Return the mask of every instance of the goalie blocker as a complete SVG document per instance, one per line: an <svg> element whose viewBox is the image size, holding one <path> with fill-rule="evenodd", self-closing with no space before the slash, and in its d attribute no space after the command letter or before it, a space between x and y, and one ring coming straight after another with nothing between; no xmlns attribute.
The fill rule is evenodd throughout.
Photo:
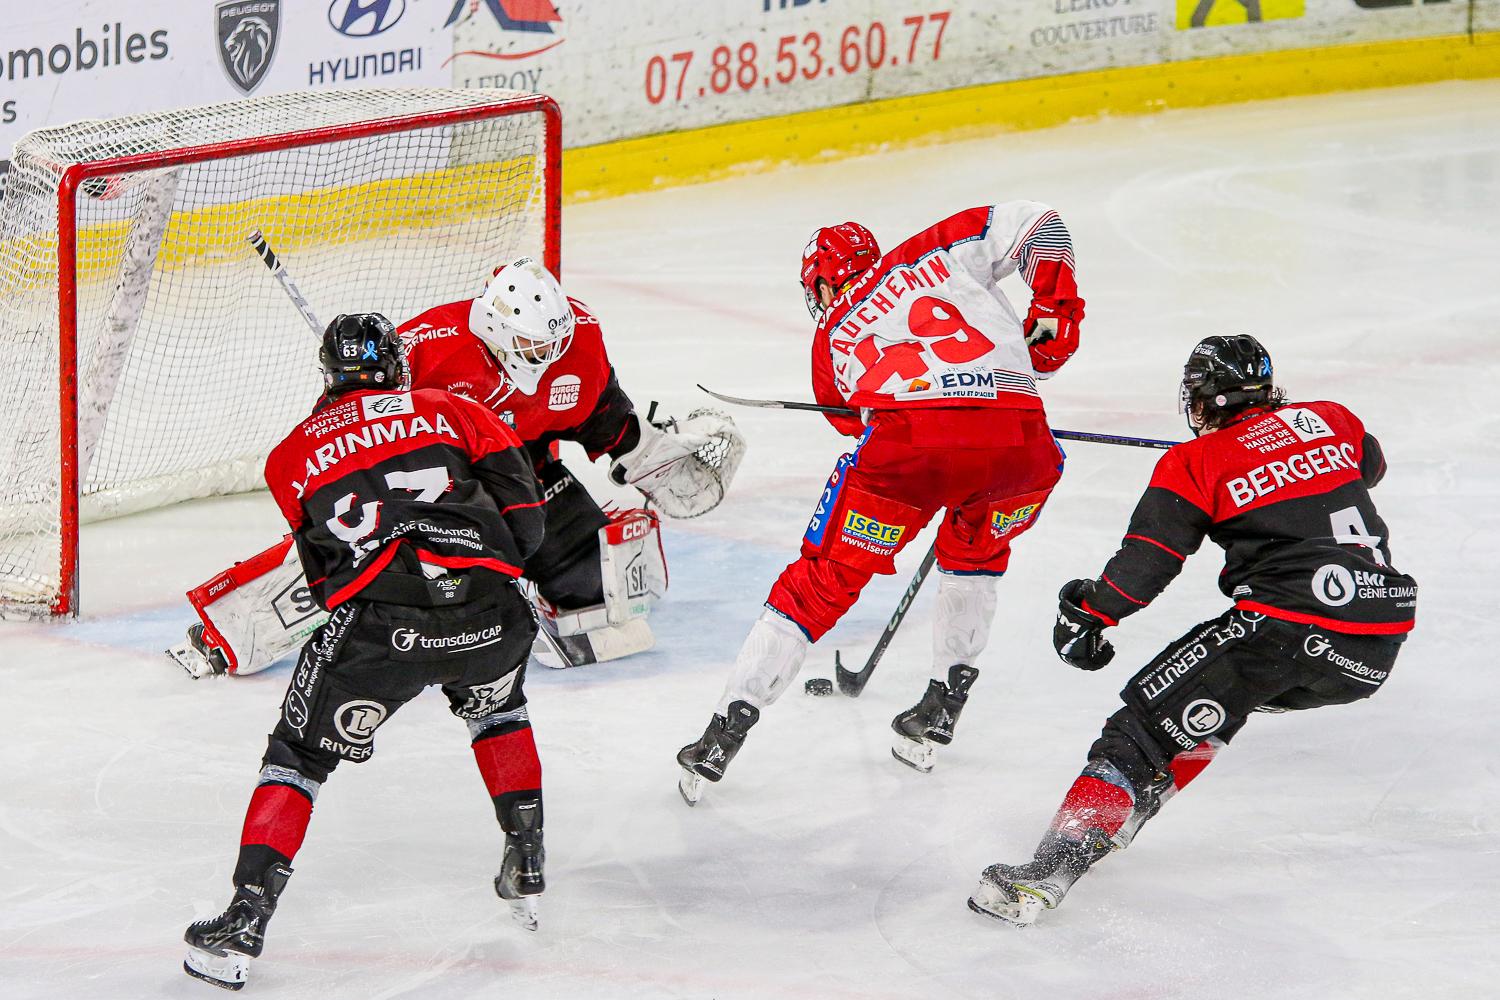
<svg viewBox="0 0 1500 1000"><path fill-rule="evenodd" d="M330 616L314 599L289 536L188 592L187 596L201 620L190 629L187 641L168 650L168 655L194 677L225 673L239 675L259 672L300 647ZM558 668L615 659L651 648L654 639L646 619L653 605L666 594L668 576L656 512L638 508L607 512L608 522L598 530L598 577L604 597L602 605L561 611L529 587L532 602L552 642L539 639L532 653L546 666Z"/></svg>

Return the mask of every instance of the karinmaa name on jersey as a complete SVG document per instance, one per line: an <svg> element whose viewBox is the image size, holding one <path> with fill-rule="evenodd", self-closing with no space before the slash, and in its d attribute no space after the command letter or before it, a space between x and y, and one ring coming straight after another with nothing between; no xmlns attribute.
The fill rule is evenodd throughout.
<svg viewBox="0 0 1500 1000"><path fill-rule="evenodd" d="M306 461L306 478L302 481L293 481L292 485L299 499L304 495L306 484L335 465L344 458L359 451L422 434L441 434L460 442L459 436L443 414L437 413L432 422L423 416L413 416L408 420L397 418L381 423L369 424L357 431L345 432L329 442L319 445Z"/></svg>

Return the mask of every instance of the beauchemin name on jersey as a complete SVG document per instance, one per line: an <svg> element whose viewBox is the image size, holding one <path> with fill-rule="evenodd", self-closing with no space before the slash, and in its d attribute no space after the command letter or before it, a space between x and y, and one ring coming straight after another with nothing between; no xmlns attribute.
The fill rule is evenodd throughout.
<svg viewBox="0 0 1500 1000"><path fill-rule="evenodd" d="M1176 577L1184 561L1208 537L1226 551L1219 587L1240 609L1347 633L1396 635L1413 628L1418 585L1392 566L1386 528L1368 493L1386 472L1380 445L1354 414L1336 402L1318 401L1252 410L1224 428L1170 448L1161 458L1133 515L1123 543L1098 580L1087 608L1112 624L1148 604Z"/></svg>
<svg viewBox="0 0 1500 1000"><path fill-rule="evenodd" d="M997 284L1018 269L1032 287L1038 274L1057 275L1058 268L1038 267L1048 260L1066 264L1067 295L1074 295L1071 238L1056 212L1036 202L1019 201L961 211L894 247L833 301L821 318L814 343L814 389L819 401L872 409L971 406L1041 409L1042 405L1020 318Z"/></svg>

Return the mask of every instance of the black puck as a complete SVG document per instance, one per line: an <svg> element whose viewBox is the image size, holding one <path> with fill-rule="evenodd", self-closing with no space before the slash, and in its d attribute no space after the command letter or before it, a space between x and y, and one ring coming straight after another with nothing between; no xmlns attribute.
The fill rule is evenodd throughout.
<svg viewBox="0 0 1500 1000"><path fill-rule="evenodd" d="M826 678L810 678L805 682L804 689L807 694L815 696L830 696L833 692L833 684L831 680Z"/></svg>

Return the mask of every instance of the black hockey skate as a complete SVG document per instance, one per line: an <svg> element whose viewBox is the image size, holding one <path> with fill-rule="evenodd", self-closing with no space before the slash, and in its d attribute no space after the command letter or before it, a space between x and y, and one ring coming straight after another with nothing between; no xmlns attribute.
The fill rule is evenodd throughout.
<svg viewBox="0 0 1500 1000"><path fill-rule="evenodd" d="M722 779L724 771L739 751L750 728L759 720L759 710L743 700L732 702L728 707L728 715L714 715L703 735L696 743L683 747L676 756L683 769L679 782L679 791L688 806L696 805L702 794L704 780L716 782Z"/></svg>
<svg viewBox="0 0 1500 1000"><path fill-rule="evenodd" d="M185 642L166 650L167 655L195 679L210 676L219 676L228 673L228 664L224 653L219 647L211 645L204 639L205 625L201 622L196 622L187 629Z"/></svg>
<svg viewBox="0 0 1500 1000"><path fill-rule="evenodd" d="M964 664L955 664L949 668L948 683L932 678L919 704L892 719L892 727L898 736L890 749L894 758L923 773L929 773L933 768L936 747L950 745L954 728L978 673L977 669Z"/></svg>
<svg viewBox="0 0 1500 1000"><path fill-rule="evenodd" d="M507 823L512 829L506 833L506 842L501 869L493 881L496 894L508 903L514 920L526 930L536 931L538 926L536 897L545 891L543 832L541 828L541 801L531 797L512 803L508 811Z"/></svg>
<svg viewBox="0 0 1500 1000"><path fill-rule="evenodd" d="M1043 839L1032 862L1020 866L992 865L984 870L978 887L968 901L969 909L1017 926L1030 926L1043 910L1056 908L1079 878L1096 862L1110 853L1115 847L1102 831L1090 829L1082 841L1069 839L1050 832Z"/></svg>
<svg viewBox="0 0 1500 1000"><path fill-rule="evenodd" d="M266 927L276 908L278 898L292 872L291 868L276 863L268 868L259 885L239 885L228 909L217 917L193 923L187 930L184 937L190 948L184 961L184 972L223 989L238 990L244 986L249 962L261 954Z"/></svg>

